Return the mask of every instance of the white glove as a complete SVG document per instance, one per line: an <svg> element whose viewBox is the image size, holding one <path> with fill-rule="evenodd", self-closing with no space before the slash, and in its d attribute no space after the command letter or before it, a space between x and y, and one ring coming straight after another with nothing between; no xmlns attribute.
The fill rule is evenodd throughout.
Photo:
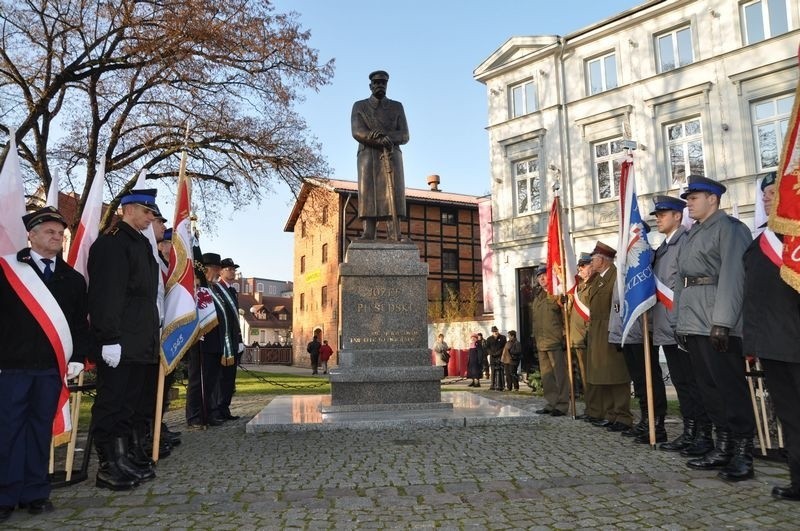
<svg viewBox="0 0 800 531"><path fill-rule="evenodd" d="M68 364L66 378L69 380L76 378L84 369L84 364L79 362L69 362Z"/></svg>
<svg viewBox="0 0 800 531"><path fill-rule="evenodd" d="M245 346L241 341L238 346L238 350L237 353L240 354L244 352Z"/></svg>
<svg viewBox="0 0 800 531"><path fill-rule="evenodd" d="M121 344L114 344L112 345L104 345L102 348L102 358L110 368L115 368L119 365L121 357Z"/></svg>

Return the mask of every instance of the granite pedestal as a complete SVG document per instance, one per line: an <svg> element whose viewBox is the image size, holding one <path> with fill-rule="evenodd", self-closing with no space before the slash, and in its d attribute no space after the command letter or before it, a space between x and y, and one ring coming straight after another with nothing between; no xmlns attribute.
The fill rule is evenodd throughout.
<svg viewBox="0 0 800 531"><path fill-rule="evenodd" d="M344 261L340 266L340 306L342 347L339 354L339 366L330 372L331 390L331 405L321 407L322 414L375 411L430 410L453 408L451 403L441 401L440 381L443 369L431 366L427 337L427 285L428 265L420 261L418 249L414 243L374 242L353 242L348 248Z"/></svg>

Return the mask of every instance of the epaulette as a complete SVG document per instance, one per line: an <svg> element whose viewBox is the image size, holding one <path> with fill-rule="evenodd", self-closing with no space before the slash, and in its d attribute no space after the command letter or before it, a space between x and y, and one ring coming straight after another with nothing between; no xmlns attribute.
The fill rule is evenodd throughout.
<svg viewBox="0 0 800 531"><path fill-rule="evenodd" d="M116 235L119 231L119 227L117 225L108 232L109 235Z"/></svg>

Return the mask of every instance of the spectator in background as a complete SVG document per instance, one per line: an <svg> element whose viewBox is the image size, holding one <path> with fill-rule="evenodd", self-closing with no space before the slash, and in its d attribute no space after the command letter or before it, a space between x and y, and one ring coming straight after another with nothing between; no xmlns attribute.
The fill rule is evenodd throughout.
<svg viewBox="0 0 800 531"><path fill-rule="evenodd" d="M472 334L470 338L470 345L468 357L467 378L471 378L472 382L467 386L472 387L480 387L480 381L483 371L483 356L480 352L478 346L481 340L478 334Z"/></svg>
<svg viewBox="0 0 800 531"><path fill-rule="evenodd" d="M437 340L434 344L433 349L436 355L436 366L443 367L443 378L447 377L448 375L447 365L450 358L449 347L444 340L444 336L440 333L437 337Z"/></svg>
<svg viewBox="0 0 800 531"><path fill-rule="evenodd" d="M333 350L329 345L327 340L323 340L323 344L320 348L319 355L319 360L322 366L323 374L327 374L328 370L328 361L333 354Z"/></svg>
<svg viewBox="0 0 800 531"><path fill-rule="evenodd" d="M312 339L307 345L307 354L309 352L312 371L312 375L318 374L318 368L321 344L319 339L321 335L321 329L317 328L314 332Z"/></svg>
<svg viewBox="0 0 800 531"><path fill-rule="evenodd" d="M501 360L506 379L506 388L510 391L519 391L519 378L517 374L517 369L521 358L522 350L520 343L517 340L516 331L509 330L507 340L501 354ZM499 390L503 390L501 382L501 386Z"/></svg>

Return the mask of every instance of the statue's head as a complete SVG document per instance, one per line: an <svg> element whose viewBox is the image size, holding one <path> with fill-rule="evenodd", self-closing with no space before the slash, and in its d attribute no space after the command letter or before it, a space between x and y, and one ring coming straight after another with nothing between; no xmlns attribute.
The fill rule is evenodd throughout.
<svg viewBox="0 0 800 531"><path fill-rule="evenodd" d="M378 99L382 99L385 97L388 83L389 75L386 71L378 70L369 74L370 84L370 89L373 95Z"/></svg>

